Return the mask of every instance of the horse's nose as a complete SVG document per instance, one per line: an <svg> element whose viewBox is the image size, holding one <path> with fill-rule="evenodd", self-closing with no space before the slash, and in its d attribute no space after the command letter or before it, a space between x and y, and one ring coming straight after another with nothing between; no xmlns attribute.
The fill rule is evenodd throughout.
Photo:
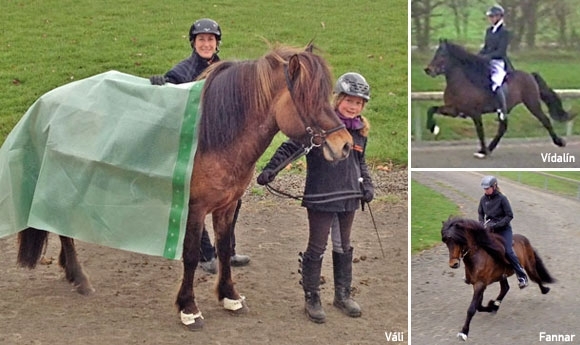
<svg viewBox="0 0 580 345"><path fill-rule="evenodd" d="M431 68L427 67L425 69L424 67L424 72L429 75L430 75L430 69Z"/></svg>
<svg viewBox="0 0 580 345"><path fill-rule="evenodd" d="M459 261L455 260L451 260L449 264L450 268L456 269L460 267L460 265Z"/></svg>
<svg viewBox="0 0 580 345"><path fill-rule="evenodd" d="M343 157L348 157L349 153L350 155L351 148L351 144L347 142L343 147L342 149L342 153Z"/></svg>

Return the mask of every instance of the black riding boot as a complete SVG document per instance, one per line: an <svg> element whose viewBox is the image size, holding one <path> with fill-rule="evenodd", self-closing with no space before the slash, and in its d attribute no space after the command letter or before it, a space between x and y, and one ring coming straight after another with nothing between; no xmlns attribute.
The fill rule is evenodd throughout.
<svg viewBox="0 0 580 345"><path fill-rule="evenodd" d="M342 312L351 317L361 317L361 310L359 305L350 297L352 278L352 264L353 248L351 247L349 251L345 253L332 252L333 258L334 283L335 287L335 292L333 305L339 308Z"/></svg>
<svg viewBox="0 0 580 345"><path fill-rule="evenodd" d="M310 253L307 252L303 254L300 254L301 260L301 268L302 278L301 283L303 287L305 295L305 311L310 320L316 323L324 323L326 319L326 314L322 308L320 296L320 289L319 289L321 273L322 257L316 258L312 257Z"/></svg>
<svg viewBox="0 0 580 345"><path fill-rule="evenodd" d="M507 114L507 109L506 96L503 88L502 87L498 87L495 92L495 94L496 98L500 105L500 107L498 110L498 115L500 120L503 121L507 120L508 112Z"/></svg>
<svg viewBox="0 0 580 345"><path fill-rule="evenodd" d="M528 284L528 278L516 255L514 252L513 256L508 254L507 257L510 262L511 263L517 277L518 281L518 285L520 289L521 289L525 288Z"/></svg>

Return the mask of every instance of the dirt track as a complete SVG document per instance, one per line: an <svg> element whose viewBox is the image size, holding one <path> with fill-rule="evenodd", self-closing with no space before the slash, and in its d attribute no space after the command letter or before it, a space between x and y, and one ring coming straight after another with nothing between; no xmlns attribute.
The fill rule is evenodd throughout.
<svg viewBox="0 0 580 345"><path fill-rule="evenodd" d="M473 153L479 149L477 139L468 141L448 142L423 142L419 144L413 143L411 150L411 167L416 168L580 168L580 138L576 137L566 138L568 145L564 148L560 148L552 144L549 138L528 140L516 139L503 139L493 153L485 159L478 159L473 157ZM575 163L543 163L541 153L568 154L575 157Z"/></svg>
<svg viewBox="0 0 580 345"><path fill-rule="evenodd" d="M239 291L246 296L250 310L249 314L235 317L223 310L214 293L215 277L200 270L196 271L196 298L205 318L204 331L193 333L181 327L174 305L182 268L181 262L107 248L85 243L77 243L80 259L96 290L94 295L85 298L71 291L71 286L63 280L62 272L56 263L41 266L31 271L16 267L16 238L11 236L0 241L0 344L84 344L152 344L381 344L386 343L385 331L404 332L405 341L395 344L407 344L407 227L406 170L384 175L377 179L379 197L388 194L396 195L397 202L372 202L373 210L387 257L383 260L368 213L358 213L352 235L355 257L362 260L353 264L355 297L364 310L360 319L349 319L332 306L333 287L331 262L328 248L323 265L323 274L327 282L322 286L323 303L327 316L327 323L320 325L309 322L303 312L303 294L299 282L297 254L305 249L307 240L306 211L295 202L270 196L245 198L237 228L238 251L251 256L252 262L248 267L234 268L233 273ZM59 248L57 237L51 236L46 257L57 257Z"/></svg>
<svg viewBox="0 0 580 345"><path fill-rule="evenodd" d="M577 253L580 246L580 202L549 194L518 184L500 181L501 190L509 197L515 216L512 224L515 232L527 236L542 257L548 269L558 282L549 286L553 289L546 295L541 295L538 286L532 283L525 290L519 290L514 276L509 278L511 289L505 298L497 314L476 313L472 321L468 344L503 344L526 345L538 343L541 330L550 334L577 334L574 343L579 342L580 328L577 317L580 313L580 297L578 293L580 278ZM460 343L456 336L463 324L472 295L472 287L463 283L463 266L458 271L448 268L448 252L443 244L413 256L411 266L411 320L412 337L410 342L414 345L430 345ZM479 185L482 174L471 172L412 172L412 178L441 192L458 204L466 215L475 218L477 214L477 203L481 194ZM488 288L484 296L484 302L497 296L500 284L495 283ZM441 224L432 224L439 230Z"/></svg>

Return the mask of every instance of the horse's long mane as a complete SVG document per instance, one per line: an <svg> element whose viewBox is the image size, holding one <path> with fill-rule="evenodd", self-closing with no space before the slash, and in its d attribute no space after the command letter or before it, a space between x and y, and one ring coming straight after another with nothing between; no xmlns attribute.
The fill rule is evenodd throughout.
<svg viewBox="0 0 580 345"><path fill-rule="evenodd" d="M317 114L330 97L332 90L331 78L329 70L323 59L307 50L279 45L257 60L239 61L222 61L209 67L204 74L206 79L202 95L201 116L199 127L198 149L202 152L224 148L231 144L243 129L249 116L253 114L263 121L270 112L270 105L280 88L287 87L282 69L295 56L299 63L299 72L294 75L291 81L293 86L292 91L293 99L299 111L305 114Z"/></svg>
<svg viewBox="0 0 580 345"><path fill-rule="evenodd" d="M505 257L505 248L503 243L488 231L477 221L470 219L458 217L453 217L444 222L441 232L443 237L453 241L460 245L467 245L469 241L468 239L471 238L477 247L484 249L489 255L497 261L503 263L508 263Z"/></svg>
<svg viewBox="0 0 580 345"><path fill-rule="evenodd" d="M490 59L471 53L461 46L447 41L445 41L446 47L449 55L462 69L465 73L468 79L476 86L490 91L491 80L490 82L491 72L489 64Z"/></svg>

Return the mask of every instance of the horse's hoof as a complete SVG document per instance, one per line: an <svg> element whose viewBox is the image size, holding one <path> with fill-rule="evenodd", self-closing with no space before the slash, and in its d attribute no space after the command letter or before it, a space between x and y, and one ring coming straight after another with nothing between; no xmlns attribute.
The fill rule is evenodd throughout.
<svg viewBox="0 0 580 345"><path fill-rule="evenodd" d="M467 335L461 332L457 334L457 336L460 340L465 341L467 340Z"/></svg>
<svg viewBox="0 0 580 345"><path fill-rule="evenodd" d="M87 296L92 295L95 291L95 290L91 285L90 283L85 283L87 284L82 283L74 286L74 290L78 293L82 295Z"/></svg>
<svg viewBox="0 0 580 345"><path fill-rule="evenodd" d="M475 155L473 156L479 159L484 159L488 156L484 153L480 152L476 152L472 155Z"/></svg>
<svg viewBox="0 0 580 345"><path fill-rule="evenodd" d="M566 144L565 140L561 138L558 138L554 140L554 142L557 146L561 147L565 147L566 145Z"/></svg>
<svg viewBox="0 0 580 345"><path fill-rule="evenodd" d="M232 313L237 315L242 314L249 312L249 309L246 302L245 301L245 296L240 295L240 299L235 300L227 298L223 298L223 304L225 309L232 312Z"/></svg>
<svg viewBox="0 0 580 345"><path fill-rule="evenodd" d="M541 287L541 293L543 294L547 294L550 290L550 288L548 287Z"/></svg>
<svg viewBox="0 0 580 345"><path fill-rule="evenodd" d="M438 136L438 135L440 132L440 127L437 125L435 125L432 130L432 132L434 136Z"/></svg>
<svg viewBox="0 0 580 345"><path fill-rule="evenodd" d="M185 314L182 310L180 313L181 322L188 330L193 331L198 331L202 329L204 324L203 319L204 319L201 313L202 312L199 312L195 314Z"/></svg>

